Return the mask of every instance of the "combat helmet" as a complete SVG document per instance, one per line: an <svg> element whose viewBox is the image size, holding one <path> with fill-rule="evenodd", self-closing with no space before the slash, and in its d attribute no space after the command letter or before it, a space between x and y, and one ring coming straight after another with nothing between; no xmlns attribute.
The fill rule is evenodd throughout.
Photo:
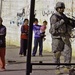
<svg viewBox="0 0 75 75"><path fill-rule="evenodd" d="M65 4L62 2L57 2L55 8L57 11L57 8L65 8Z"/></svg>

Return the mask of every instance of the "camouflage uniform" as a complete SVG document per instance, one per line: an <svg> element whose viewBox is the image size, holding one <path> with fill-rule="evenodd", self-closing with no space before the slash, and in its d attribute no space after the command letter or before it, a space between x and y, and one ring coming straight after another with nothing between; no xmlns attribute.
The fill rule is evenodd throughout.
<svg viewBox="0 0 75 75"><path fill-rule="evenodd" d="M55 63L60 63L60 60L61 52L64 51L64 58L65 58L64 62L66 63L70 63L71 61L72 54L72 50L70 40L70 32L72 28L69 24L69 21L65 14L61 14L58 12L57 12L53 14L52 15L50 19L51 26L50 31L50 32L52 35L51 34L52 40L52 50L54 54L54 59ZM59 1L56 5L56 10L59 6L60 7L66 8L65 7L64 3L60 2Z"/></svg>

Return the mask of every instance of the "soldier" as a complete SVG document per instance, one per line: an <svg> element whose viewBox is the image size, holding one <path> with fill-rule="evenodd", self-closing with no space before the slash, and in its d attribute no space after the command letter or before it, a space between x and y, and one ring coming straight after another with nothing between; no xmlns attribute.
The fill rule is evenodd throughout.
<svg viewBox="0 0 75 75"><path fill-rule="evenodd" d="M34 36L34 46L32 56L35 56L37 51L38 46L39 44L39 56L42 56L43 48L43 40L40 35L40 31L41 25L38 25L38 20L39 19L35 18L33 26Z"/></svg>
<svg viewBox="0 0 75 75"><path fill-rule="evenodd" d="M70 22L67 16L63 13L65 8L65 4L62 2L57 2L56 5L55 10L56 8L56 13L52 14L52 16L50 18L50 22L51 24L49 32L51 33L52 41L52 50L54 54L54 59L55 63L60 63L60 59L61 53L64 49L64 62L67 63L71 63L72 51L70 40L70 36L71 38L70 34L69 34L72 28L70 25ZM64 69L64 70L69 71L68 67L66 65ZM59 69L59 66L61 65L59 65L55 68Z"/></svg>

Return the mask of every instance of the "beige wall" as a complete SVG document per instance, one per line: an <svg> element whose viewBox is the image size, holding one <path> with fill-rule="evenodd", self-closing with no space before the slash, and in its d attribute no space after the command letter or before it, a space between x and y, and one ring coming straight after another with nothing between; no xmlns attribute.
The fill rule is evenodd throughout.
<svg viewBox="0 0 75 75"><path fill-rule="evenodd" d="M29 13L30 7L29 3L30 5L30 0L4 0L3 2L2 17L4 21L3 23L7 28L7 36L6 37L7 41L7 45L15 45L20 46L20 27L22 26L17 26L17 12L21 13L22 12L22 8L25 8L25 16L23 17L28 18L29 18ZM51 35L49 33L50 23L49 18L50 20L50 15L51 15L53 11L54 13L54 8L57 1L62 1L60 0L36 0L35 7L36 13L35 11L36 15L36 18L40 19L39 20L39 24L42 24L42 21L47 20L48 22L46 33L47 37L46 35L46 41L44 41L44 50L46 50L50 51L51 49ZM66 15L71 17L72 15L72 8L71 10L72 6L72 0L61 0L65 3L66 6L66 10L65 11ZM14 24L10 24L10 21L14 21L15 23ZM75 42L72 43L73 48L74 48ZM75 6L73 6L73 11L75 10ZM73 16L74 14L75 16L75 12L73 12ZM75 5L75 2L74 3Z"/></svg>

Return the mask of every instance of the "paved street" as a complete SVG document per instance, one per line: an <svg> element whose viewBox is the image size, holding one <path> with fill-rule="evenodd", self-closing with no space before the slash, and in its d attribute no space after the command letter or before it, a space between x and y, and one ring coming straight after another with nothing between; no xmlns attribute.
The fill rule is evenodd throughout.
<svg viewBox="0 0 75 75"><path fill-rule="evenodd" d="M26 75L26 57L20 57L19 54L19 47L11 46L7 46L6 55L6 71L2 72L0 72L0 75ZM55 72L55 66L45 66L47 65L43 66L39 66L35 65L37 66L33 66L33 70L31 74L32 75L56 75ZM49 62L47 63L51 62L49 63L53 62L52 53L48 52L44 52L43 55L43 57L39 57L38 54L38 52L36 56L37 57L32 57L32 60L31 61L36 63L37 62L42 61L46 63ZM63 57L61 57L62 63L63 61ZM75 58L74 57L72 61L73 63ZM63 69L61 69L62 73L63 73ZM61 74L63 75L67 75L69 74Z"/></svg>

